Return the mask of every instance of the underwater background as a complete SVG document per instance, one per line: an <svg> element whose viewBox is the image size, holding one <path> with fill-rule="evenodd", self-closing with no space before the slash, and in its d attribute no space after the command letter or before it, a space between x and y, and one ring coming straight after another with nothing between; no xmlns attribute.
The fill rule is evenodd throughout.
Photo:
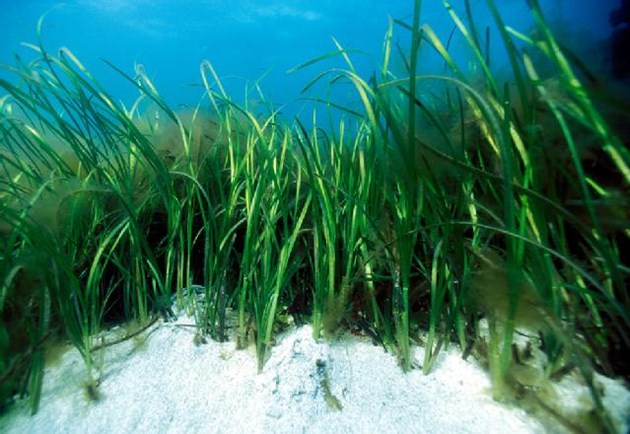
<svg viewBox="0 0 630 434"><path fill-rule="evenodd" d="M345 48L360 51L353 59L359 73L366 76L374 70L380 58L388 16L405 21L411 18L414 2L403 0L382 1L368 0L296 0L251 0L237 1L215 0L116 0L112 1L84 0L61 2L50 0L31 0L19 2L2 0L0 19L0 63L12 63L13 52L23 54L29 51L19 46L23 42L34 43L37 20L44 14L43 33L46 46L53 51L62 46L69 48L114 96L130 104L139 93L100 59L105 59L128 73L134 72L134 65L141 64L166 101L173 106L193 106L198 103L202 92L199 76L199 64L204 60L212 61L229 95L242 102L245 86L259 80L266 100L282 107L284 113L291 116L301 111L300 90L311 77L311 70L288 76L286 71L302 62L334 50L332 36ZM564 43L584 54L592 55L610 34L609 13L620 4L615 0L542 0L541 7L555 30L565 34ZM505 23L526 34L533 22L525 0L503 0L496 3ZM440 0L429 0L422 3L423 21L430 23L440 38L447 39L453 28L453 23ZM491 48L494 67L500 71L508 61L496 31L491 29ZM471 2L478 28L493 27L491 17L483 0ZM455 35L449 51L456 58L463 58L471 53L461 35ZM338 86L332 90L336 101L344 103L356 96L351 86ZM423 71L440 71L442 60L437 57L423 56ZM451 3L458 12L463 10L463 1L455 1ZM400 33L397 37L404 47L407 35ZM402 69L400 64L391 67Z"/></svg>

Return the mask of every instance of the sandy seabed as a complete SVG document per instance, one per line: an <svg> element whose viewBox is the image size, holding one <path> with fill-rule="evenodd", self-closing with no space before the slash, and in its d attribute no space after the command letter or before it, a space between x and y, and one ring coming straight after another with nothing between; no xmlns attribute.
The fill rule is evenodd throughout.
<svg viewBox="0 0 630 434"><path fill-rule="evenodd" d="M193 321L182 315L177 321L168 323L159 321L144 333L140 344L131 340L106 348L100 377L99 400L91 402L85 393L86 366L75 349L68 350L57 363L46 368L39 412L30 417L26 401L18 401L0 420L0 432L11 433L345 433L559 433L570 432L556 421L536 419L521 408L493 401L488 373L472 360L464 361L455 345L441 351L431 373L424 376L419 368L404 374L394 356L365 338L347 335L333 342L315 342L310 326L296 327L281 335L261 373L257 373L257 363L253 348L236 351L234 342L195 344L195 329L182 326ZM626 433L630 411L630 392L619 382L598 376L599 385L605 389L605 403L621 433ZM558 393L569 406L589 405L590 399L587 388L574 379ZM421 365L424 354L423 347L415 346L413 350L414 365Z"/></svg>

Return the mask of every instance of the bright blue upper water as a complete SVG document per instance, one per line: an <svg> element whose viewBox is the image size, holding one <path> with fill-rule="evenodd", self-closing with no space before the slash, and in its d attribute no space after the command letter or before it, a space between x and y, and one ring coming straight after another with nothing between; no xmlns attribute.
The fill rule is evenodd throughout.
<svg viewBox="0 0 630 434"><path fill-rule="evenodd" d="M138 94L99 59L105 58L133 76L134 64L141 63L166 100L174 106L196 104L201 96L199 66L203 59L211 61L235 100L243 97L245 87L259 80L266 97L276 104L287 104L286 112L293 113L299 109L300 89L320 71L332 66L343 66L341 59L335 59L289 76L286 71L297 64L333 50L332 35L345 47L364 51L352 57L359 69L366 77L378 64L389 16L408 22L412 20L413 0L238 0L72 0L65 2L50 0L0 0L0 63L11 63L14 51L28 58L30 52L19 43L36 41L36 24L39 17L47 13L43 27L43 37L48 50L55 52L61 45L70 48L114 96L130 104ZM610 10L618 6L620 0L540 0L547 17L558 24L560 31L570 34L577 46L605 38L610 32L608 17ZM431 25L442 39L446 40L454 25L440 0L423 0L422 5L422 22ZM526 33L532 23L525 0L495 0L507 24ZM478 28L483 30L490 21L484 0L471 0ZM335 89L335 97L340 101L353 98L350 86ZM451 44L451 52L465 56L465 45L459 36ZM398 26L394 35L404 48L407 44L407 32ZM502 64L501 49L492 50L494 66ZM428 55L420 65L427 73L434 67ZM463 0L451 0L455 9L463 13ZM498 32L492 31L491 40L498 44ZM402 68L401 62L392 66Z"/></svg>

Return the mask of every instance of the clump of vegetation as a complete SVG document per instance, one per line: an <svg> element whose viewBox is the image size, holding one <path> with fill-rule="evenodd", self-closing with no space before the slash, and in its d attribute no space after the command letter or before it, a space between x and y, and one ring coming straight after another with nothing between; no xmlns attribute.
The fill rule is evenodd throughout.
<svg viewBox="0 0 630 434"><path fill-rule="evenodd" d="M185 114L173 112L140 68L131 76L111 65L141 93L129 110L116 102L67 48L54 55L40 42L32 46L36 59L3 67L15 80L0 80L0 202L0 399L4 404L16 393L27 393L36 412L42 377L44 343L52 333L64 335L80 352L87 366L88 395L97 396L93 356L98 332L113 323L135 319L144 324L172 298L194 312L199 343L207 337L225 341L228 312L235 312L238 344L244 347L253 335L261 370L274 342L274 330L293 319L311 319L315 336L334 336L341 326L359 327L398 355L403 369L411 369L410 339L417 339L418 326L426 330L424 371L429 372L441 347L454 341L464 349L483 346L497 400L513 395L513 385L526 379L515 371L514 333L541 334L548 363L541 368L547 382L564 366L574 366L591 389L598 426L613 431L592 378L595 370L628 378L630 370L622 355L630 342L627 250L630 155L616 128L615 113L628 117L628 107L616 99L592 94L580 78L590 72L561 49L534 0L529 4L537 25L534 38L506 27L491 0L487 0L513 71L509 81L501 81L490 68L489 41L479 33L468 1L462 17L445 1L459 35L469 45L479 75L469 78L428 24L421 26L420 1L416 0L411 24L393 20L385 37L382 64L369 80L359 76L345 47L321 58L340 57L343 66L323 72L304 88L306 92L319 82L351 82L363 106L358 111L325 100L330 110L340 110L342 119L323 128L314 110L311 123L285 121L274 109L258 115L232 102L210 62L200 66L206 102ZM442 57L446 69L442 75L424 75L418 56L422 44ZM393 44L394 26L412 37L408 53ZM396 47L405 69L399 78L390 68ZM482 317L489 327L486 336L478 332ZM294 69L314 68L317 58ZM524 41L525 49L517 49L515 39Z"/></svg>

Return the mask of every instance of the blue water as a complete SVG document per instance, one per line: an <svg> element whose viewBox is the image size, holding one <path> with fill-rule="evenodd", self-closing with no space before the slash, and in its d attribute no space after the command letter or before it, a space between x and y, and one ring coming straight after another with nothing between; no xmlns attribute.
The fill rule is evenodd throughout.
<svg viewBox="0 0 630 434"><path fill-rule="evenodd" d="M302 107L300 91L309 80L328 67L344 67L340 58L333 59L295 74L287 75L287 70L300 63L335 49L331 37L335 37L344 47L360 50L364 53L352 55L357 67L366 77L378 64L389 16L411 22L413 0L240 0L78 0L63 2L51 0L0 0L0 63L12 63L13 52L29 59L29 50L21 46L21 42L36 42L36 22L44 13L43 37L46 48L54 52L63 45L73 51L114 96L129 105L138 93L99 59L105 58L133 76L134 64L142 64L162 95L173 106L196 104L201 96L199 65L205 59L213 64L234 100L242 101L246 89L259 82L267 100L285 107L285 113L294 114ZM610 32L608 17L610 10L618 6L619 0L541 0L546 16L580 45L605 38ZM454 26L440 0L424 0L422 4L422 22L430 24L444 41ZM508 25L526 33L532 24L525 0L495 0ZM471 0L479 29L484 29L489 20L484 0ZM334 89L333 97L341 102L355 98L351 87L341 85ZM493 51L493 63L499 70L503 61L496 30L490 36L498 45ZM455 55L467 55L462 38L455 37L450 48ZM422 71L429 72L438 67L428 54L421 63ZM407 32L398 26L395 30L396 39L404 48L407 44ZM463 12L463 0L452 0L455 9ZM392 62L392 68L402 69L402 62ZM324 89L319 88L314 96L325 96Z"/></svg>

